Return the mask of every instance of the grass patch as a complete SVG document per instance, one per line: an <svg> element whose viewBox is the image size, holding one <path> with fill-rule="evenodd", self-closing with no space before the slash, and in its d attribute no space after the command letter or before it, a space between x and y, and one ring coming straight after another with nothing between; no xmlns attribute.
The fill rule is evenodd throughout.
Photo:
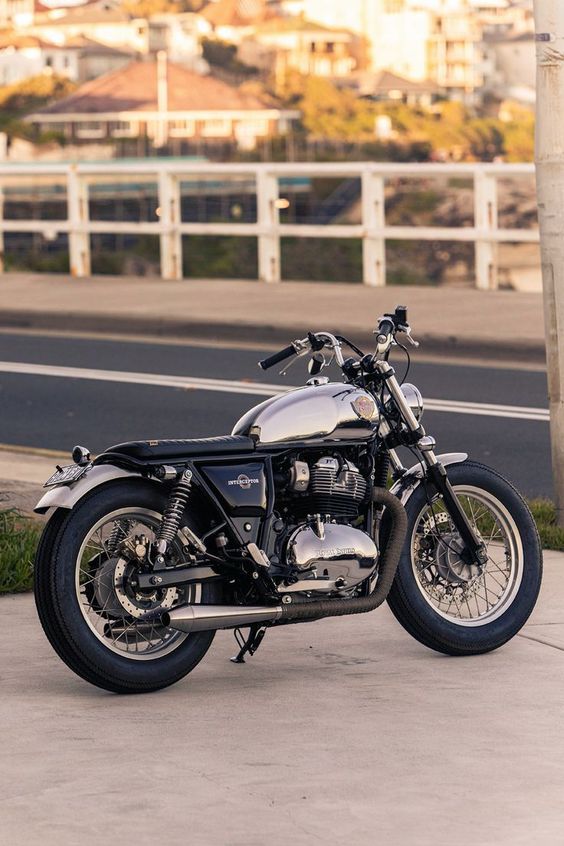
<svg viewBox="0 0 564 846"><path fill-rule="evenodd" d="M13 509L0 511L0 594L21 592L31 590L33 581L33 561L41 529L33 523L30 519L23 516Z"/></svg>
<svg viewBox="0 0 564 846"><path fill-rule="evenodd" d="M554 503L547 499L538 498L529 501L529 506L536 522L540 537L542 546L545 549L564 551L564 528L557 525L556 509Z"/></svg>

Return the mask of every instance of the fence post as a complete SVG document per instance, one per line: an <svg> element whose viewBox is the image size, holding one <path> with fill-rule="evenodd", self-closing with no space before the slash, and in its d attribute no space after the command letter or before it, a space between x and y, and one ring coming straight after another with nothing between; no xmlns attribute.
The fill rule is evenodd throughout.
<svg viewBox="0 0 564 846"><path fill-rule="evenodd" d="M496 242L487 238L488 233L493 233L498 227L497 178L484 172L482 168L476 168L474 175L474 207L475 227L477 231L475 246L475 271L476 287L481 290L493 290L498 288L498 246Z"/></svg>
<svg viewBox="0 0 564 846"><path fill-rule="evenodd" d="M384 286L386 282L386 263L385 240L382 234L376 234L382 231L385 225L385 197L384 178L365 169L362 174L361 180L362 186L362 223L364 231L363 238L363 281L366 286Z"/></svg>
<svg viewBox="0 0 564 846"><path fill-rule="evenodd" d="M256 174L257 208L257 220L260 230L258 238L258 272L260 281L267 283L277 283L281 281L281 265L279 225L279 213L278 204L279 194L278 177L261 169L257 169Z"/></svg>
<svg viewBox="0 0 564 846"><path fill-rule="evenodd" d="M76 165L70 165L67 174L67 197L68 217L70 226L68 236L70 272L73 277L88 277L91 272L90 236L87 227L89 217L88 196L88 187L85 180L79 175Z"/></svg>
<svg viewBox="0 0 564 846"><path fill-rule="evenodd" d="M160 251L161 277L166 280L182 280L183 270L182 237L179 228L181 221L180 185L177 177L165 170L160 169L158 179L158 191L161 229L160 240Z"/></svg>

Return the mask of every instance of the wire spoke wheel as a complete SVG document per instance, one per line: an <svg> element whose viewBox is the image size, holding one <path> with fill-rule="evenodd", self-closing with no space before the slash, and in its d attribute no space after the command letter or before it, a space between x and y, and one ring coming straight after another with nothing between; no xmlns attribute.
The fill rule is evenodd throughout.
<svg viewBox="0 0 564 846"><path fill-rule="evenodd" d="M504 613L514 600L522 580L524 561L523 547L517 525L507 508L489 491L469 485L457 485L454 489L463 509L480 540L484 543L488 560L484 566L466 562L462 556L464 545L441 497L437 495L422 508L414 522L411 538L411 560L416 583L426 602L442 617L460 626L481 626L496 619Z"/></svg>
<svg viewBox="0 0 564 846"><path fill-rule="evenodd" d="M171 587L139 592L131 583L140 563L134 551L148 551L155 538L160 522L160 514L146 509L119 509L103 517L91 528L81 546L76 560L75 581L76 594L81 612L90 630L110 650L131 660L149 660L162 657L176 649L190 635L161 625L160 613L185 603L197 603L201 601L201 585L193 585L182 588ZM182 539L179 535L171 547L168 563L173 566L182 562Z"/></svg>

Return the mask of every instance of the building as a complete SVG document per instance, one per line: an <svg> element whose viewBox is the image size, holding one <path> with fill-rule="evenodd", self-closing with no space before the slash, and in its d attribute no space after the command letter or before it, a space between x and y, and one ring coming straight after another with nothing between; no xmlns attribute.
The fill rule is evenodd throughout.
<svg viewBox="0 0 564 846"><path fill-rule="evenodd" d="M492 68L492 72L486 81L486 89L500 100L511 99L519 102L524 105L533 106L536 98L535 82L536 78L536 56L534 31L528 32L515 33L511 31L504 35L491 35L486 37L486 47Z"/></svg>
<svg viewBox="0 0 564 846"><path fill-rule="evenodd" d="M416 81L405 78L386 70L375 73L361 72L353 77L355 89L360 96L369 98L378 101L400 101L410 105L415 105L429 108L441 92L437 84L429 80L423 81Z"/></svg>
<svg viewBox="0 0 564 846"><path fill-rule="evenodd" d="M203 58L201 38L209 29L202 17L193 13L153 15L149 18L138 18L130 14L113 0L94 0L88 3L73 7L46 9L36 15L34 25L26 28L24 32L61 46L72 44L78 39L83 39L134 55L144 56L162 50L166 51L171 61L182 64L198 73L208 73L209 67Z"/></svg>
<svg viewBox="0 0 564 846"><path fill-rule="evenodd" d="M32 23L34 12L35 0L0 0L0 28L5 27L11 27L15 25L24 25Z"/></svg>
<svg viewBox="0 0 564 846"><path fill-rule="evenodd" d="M410 80L422 82L430 80L438 85L447 95L471 102L476 98L483 81L482 28L469 0L348 0L337 3L329 3L325 0L302 0L300 10L310 20L318 22L328 27L346 29L367 40L366 68L374 73L385 70Z"/></svg>
<svg viewBox="0 0 564 846"><path fill-rule="evenodd" d="M274 73L278 79L283 77L288 70L295 70L303 74L334 78L348 77L357 66L358 40L352 33L344 30L331 29L322 25L310 22L303 18L291 18L275 18L255 26L251 34L241 40L238 51L238 58L247 65Z"/></svg>
<svg viewBox="0 0 564 846"><path fill-rule="evenodd" d="M428 69L430 78L452 98L470 101L484 84L484 65L485 57L481 29L476 17L464 3L458 8L447 9L444 13L434 15L429 40Z"/></svg>
<svg viewBox="0 0 564 846"><path fill-rule="evenodd" d="M157 61L131 62L127 67L86 83L71 95L27 117L27 122L42 130L57 130L70 142L108 141L126 138L146 138L155 146L164 146L171 139L182 139L188 142L198 141L231 143L243 149L253 149L260 139L277 134L286 134L299 112L273 108L256 97L211 76L199 76L179 65L167 62L161 53Z"/></svg>
<svg viewBox="0 0 564 846"><path fill-rule="evenodd" d="M16 35L0 36L0 85L10 85L31 77L47 74L51 74L66 78L75 82L83 82L124 66L132 60L131 51L120 50L83 38L78 38L61 45L46 41L34 35Z"/></svg>

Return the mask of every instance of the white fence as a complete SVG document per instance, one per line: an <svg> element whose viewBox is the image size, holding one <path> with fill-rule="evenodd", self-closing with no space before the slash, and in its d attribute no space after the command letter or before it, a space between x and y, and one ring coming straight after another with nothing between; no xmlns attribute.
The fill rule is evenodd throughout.
<svg viewBox="0 0 564 846"><path fill-rule="evenodd" d="M93 164L0 164L0 253L3 254L4 233L41 233L48 239L64 233L68 235L71 274L78 277L90 275L90 236L96 234L158 235L160 239L161 276L165 279L180 279L182 275L182 235L251 236L258 239L258 270L260 280L266 283L279 283L281 276L281 237L362 239L363 249L363 281L368 286L386 285L386 239L471 242L475 243L475 285L485 290L497 287L497 246L500 242L535 243L540 239L536 229L502 229L498 227L498 180L533 175L535 169L529 164L416 164L331 163L239 164L196 163L162 159ZM472 179L474 188L474 226L444 227L387 225L385 211L385 181L398 178L427 179L435 176ZM280 200L279 179L310 178L361 179L361 224L300 224L280 223L280 210L285 204ZM182 222L180 182L189 178L231 178L254 178L257 204L256 222ZM127 178L154 179L158 187L158 205L155 222L89 220L89 185L97 179L113 177L117 180ZM60 220L4 219L3 185L18 185L18 180L28 183L35 178L61 180L66 192L67 217Z"/></svg>

